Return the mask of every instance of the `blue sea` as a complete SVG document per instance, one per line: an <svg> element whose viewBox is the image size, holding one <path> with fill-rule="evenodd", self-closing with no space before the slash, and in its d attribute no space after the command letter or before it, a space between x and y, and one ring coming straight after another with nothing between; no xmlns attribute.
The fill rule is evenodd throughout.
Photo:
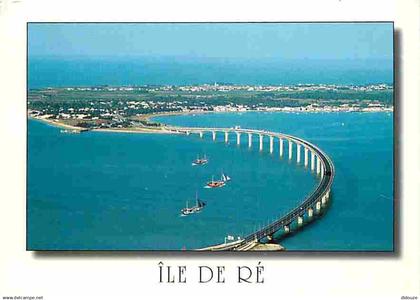
<svg viewBox="0 0 420 300"><path fill-rule="evenodd" d="M242 144L237 147L235 137L231 134L229 143L225 145L221 133L214 142L208 134L202 140L197 136L95 132L76 134L61 133L59 128L34 120L29 120L28 129L28 248L47 250L115 250L170 250L192 249L223 242L227 235L244 236L292 209L306 197L316 186L318 179L302 165L287 159L287 146L284 158L280 158L277 143L273 154L268 153L268 139L263 152L259 151L256 136L250 149L247 145L247 136L242 136ZM244 113L224 113L157 117L157 121L176 125L230 127L237 125L247 128L272 130L301 137L317 145L331 157L336 168L336 177L333 184L330 205L323 216L296 233L279 241L288 250L393 251L393 113L287 113L249 112ZM196 192L207 205L201 213L184 217L179 215L188 200L190 205L194 203ZM233 179L225 187L218 189L205 189L203 185L213 177L217 180L223 171ZM205 155L210 158L208 165L192 167L191 163L198 155Z"/></svg>
<svg viewBox="0 0 420 300"><path fill-rule="evenodd" d="M217 82L221 83L234 84L274 85L307 83L320 84L353 84L357 85L387 83L393 83L393 65L391 60L375 60L371 59L347 60L305 60L243 59L164 57L137 57L115 58L111 59L106 57L70 57L62 58L30 56L28 60L28 88L64 87L73 86L118 85L163 85L167 84L174 85L204 84Z"/></svg>

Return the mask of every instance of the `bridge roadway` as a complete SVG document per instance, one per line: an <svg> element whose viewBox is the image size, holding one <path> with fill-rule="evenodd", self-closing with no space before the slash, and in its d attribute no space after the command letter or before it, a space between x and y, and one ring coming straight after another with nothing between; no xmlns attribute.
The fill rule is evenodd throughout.
<svg viewBox="0 0 420 300"><path fill-rule="evenodd" d="M260 151L263 151L263 137L269 137L270 141L270 152L273 153L273 138L279 139L280 145L280 156L283 156L283 140L289 141L289 159L292 159L293 147L293 143L296 143L297 153L297 163L300 163L300 148L303 147L305 152L305 167L308 166L309 159L308 152L311 151L311 170L315 172L315 162L316 164L316 173L321 178L315 190L309 195L297 207L268 225L248 235L242 239L232 242L203 248L198 250L220 251L222 250L247 251L263 239L266 238L270 240L275 233L283 228L286 233L290 231L290 225L297 220L299 225L303 225L303 217L306 213L310 219L313 215L314 207L318 212L329 198L331 188L335 173L334 165L331 160L323 151L313 144L300 138L285 134L261 130L234 128L210 128L188 127L165 126L164 129L175 133L198 134L202 137L207 132L212 132L214 141L218 132L225 134L225 142L228 142L229 133L236 133L237 137L237 144L240 145L240 134L248 134L249 140L249 147L251 147L252 135L258 135L260 138Z"/></svg>

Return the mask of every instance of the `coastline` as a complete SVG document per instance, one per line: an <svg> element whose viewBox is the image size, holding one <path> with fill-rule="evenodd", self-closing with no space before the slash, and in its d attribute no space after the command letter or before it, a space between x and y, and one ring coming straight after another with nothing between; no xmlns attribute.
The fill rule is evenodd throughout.
<svg viewBox="0 0 420 300"><path fill-rule="evenodd" d="M313 111L296 111L274 110L257 110L235 111L215 111L197 110L183 111L163 112L151 113L138 116L138 120L143 120L149 122L157 122L153 120L158 117L167 116L190 115L212 114L225 113L246 113L250 112L273 113L297 113L295 114L304 113L354 113L394 113L393 107L392 110L357 111L344 110L340 111L319 110ZM164 129L165 124L158 129L147 127L136 127L132 128L128 127L116 128L102 128L88 129L68 124L54 120L32 116L28 115L28 119L32 119L41 121L53 126L70 130L74 130L79 132L90 131L101 132L124 133L153 134L177 134L176 132Z"/></svg>
<svg viewBox="0 0 420 300"><path fill-rule="evenodd" d="M43 122L44 122L55 127L57 127L72 130L76 130L80 131L85 129L80 127L70 125L63 123L55 121L49 119L33 117L32 116L28 116L28 119L37 120Z"/></svg>
<svg viewBox="0 0 420 300"><path fill-rule="evenodd" d="M151 134L177 134L176 132L164 129L164 127L160 127L160 129L138 127L132 128L103 128L91 129L87 130L86 128L70 125L66 123L44 118L36 117L28 115L28 119L31 119L40 121L56 127L71 130L75 130L79 132L85 131L100 132L125 133ZM183 115L201 114L208 113L213 113L213 111L184 111L182 112L163 112L150 114L146 114L139 116L139 119L147 121L151 121L153 118L162 116Z"/></svg>
<svg viewBox="0 0 420 300"><path fill-rule="evenodd" d="M42 122L46 123L55 127L67 129L71 130L75 130L79 132L86 131L104 132L125 133L138 133L161 134L177 134L174 132L162 129L150 129L137 127L135 128L114 128L106 129L108 128L86 130L86 128L70 125L66 124L62 122L53 121L49 119L41 118L34 117L28 116L28 119L36 120Z"/></svg>

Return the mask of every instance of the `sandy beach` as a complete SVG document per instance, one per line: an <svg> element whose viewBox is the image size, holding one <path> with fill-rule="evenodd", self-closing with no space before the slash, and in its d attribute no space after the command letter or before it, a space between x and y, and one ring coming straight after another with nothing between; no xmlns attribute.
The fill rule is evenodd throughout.
<svg viewBox="0 0 420 300"><path fill-rule="evenodd" d="M28 118L41 121L57 127L73 130L82 131L80 130L85 130L85 128L74 126L59 122L49 119L33 117L28 116Z"/></svg>
<svg viewBox="0 0 420 300"><path fill-rule="evenodd" d="M105 132L128 133L138 133L159 134L176 134L176 132L163 129L163 128L159 129L145 128L138 127L134 128L109 128L93 129L88 131ZM66 124L62 122L55 121L48 119L33 117L28 117L32 119L41 121L51 125L54 126L66 129L73 130L82 131L86 131L86 128L70 125Z"/></svg>

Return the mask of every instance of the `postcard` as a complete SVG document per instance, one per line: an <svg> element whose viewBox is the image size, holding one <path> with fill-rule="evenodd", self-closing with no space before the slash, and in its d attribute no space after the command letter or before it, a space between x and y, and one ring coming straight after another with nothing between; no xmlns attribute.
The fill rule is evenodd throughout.
<svg viewBox="0 0 420 300"><path fill-rule="evenodd" d="M419 298L419 155L420 112L418 81L419 18L417 1L368 0L272 1L102 1L0 0L0 134L2 138L0 161L0 298L17 300L116 299L257 299L271 297L283 299L393 299L414 300Z"/></svg>

